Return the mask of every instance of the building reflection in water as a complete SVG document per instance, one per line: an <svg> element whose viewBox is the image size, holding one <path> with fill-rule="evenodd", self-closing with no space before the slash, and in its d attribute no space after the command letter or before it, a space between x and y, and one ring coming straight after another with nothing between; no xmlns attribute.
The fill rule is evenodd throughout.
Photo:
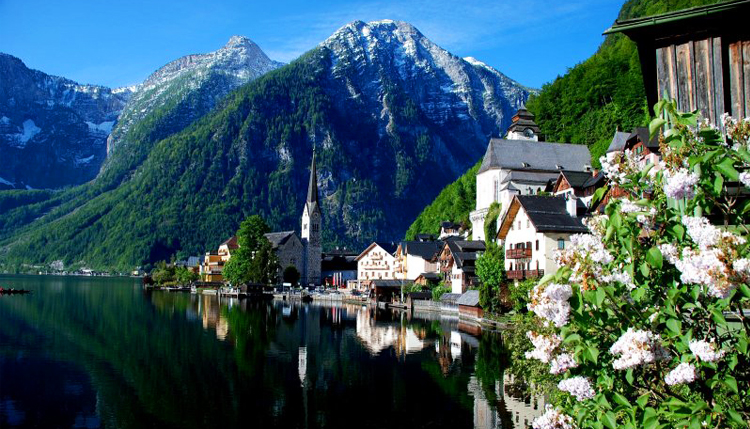
<svg viewBox="0 0 750 429"><path fill-rule="evenodd" d="M444 378L466 370L465 365L474 366L477 352L482 346L478 340L483 334L481 328L459 322L457 317L428 312L389 312L366 306L336 303L316 303L305 305L293 302L270 303L279 307L279 315L285 319L304 319L309 311L319 311L322 318L333 327L345 330L354 329L355 337L368 353L375 356L391 349L396 357L403 358L410 354L424 352L433 353ZM473 398L473 424L476 429L523 428L530 427L531 421L543 412L545 403L544 398L533 398L515 383L512 377L500 369L500 378L493 380L483 380L474 373L468 379L467 391ZM188 319L200 319L204 329L214 331L218 339L225 340L232 335L227 315L234 306L246 311L246 302L205 295L193 295L190 300L191 306L187 309ZM305 333L305 345L296 348L298 374L303 396L304 412L307 413L308 367L309 345L315 350L316 338L314 329ZM501 362L492 362L491 365L500 366Z"/></svg>

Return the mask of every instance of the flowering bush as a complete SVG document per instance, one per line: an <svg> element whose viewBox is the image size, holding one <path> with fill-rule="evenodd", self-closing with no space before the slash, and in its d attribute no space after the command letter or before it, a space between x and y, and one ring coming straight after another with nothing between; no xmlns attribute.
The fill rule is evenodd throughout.
<svg viewBox="0 0 750 429"><path fill-rule="evenodd" d="M561 267L556 274L545 276L529 295L528 309L538 317L538 328L526 334L535 348L525 354L525 358L547 366L552 377L557 377L556 407L551 407L532 424L536 428L592 427L597 428L747 427L750 420L750 322L741 309L750 306L750 250L746 238L750 174L743 172L750 164L750 118L738 121L725 116L721 130L697 122L697 113L678 113L673 102L661 101L654 108L659 117L650 124L651 135L659 135L661 160L658 165L646 164L629 151L602 163L603 169L624 199L610 199L603 214L586 220L590 233L571 237L571 245L556 256ZM600 200L608 189L600 189L593 199Z"/></svg>

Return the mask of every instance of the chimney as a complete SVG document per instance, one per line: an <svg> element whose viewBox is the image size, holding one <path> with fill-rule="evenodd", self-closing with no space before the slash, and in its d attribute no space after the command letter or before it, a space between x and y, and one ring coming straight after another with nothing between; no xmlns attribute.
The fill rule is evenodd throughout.
<svg viewBox="0 0 750 429"><path fill-rule="evenodd" d="M577 217L577 200L573 194L571 193L566 193L566 209L568 213L571 217Z"/></svg>

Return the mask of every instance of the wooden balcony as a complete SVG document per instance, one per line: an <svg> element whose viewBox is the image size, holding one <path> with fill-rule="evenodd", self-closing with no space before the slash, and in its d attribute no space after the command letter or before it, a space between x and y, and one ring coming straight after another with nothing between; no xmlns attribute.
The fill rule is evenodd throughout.
<svg viewBox="0 0 750 429"><path fill-rule="evenodd" d="M531 258L532 254L532 248L518 248L516 249L508 249L506 252L506 259L527 259Z"/></svg>
<svg viewBox="0 0 750 429"><path fill-rule="evenodd" d="M513 280L521 280L525 279L538 278L544 276L544 270L511 270L506 272L507 278Z"/></svg>

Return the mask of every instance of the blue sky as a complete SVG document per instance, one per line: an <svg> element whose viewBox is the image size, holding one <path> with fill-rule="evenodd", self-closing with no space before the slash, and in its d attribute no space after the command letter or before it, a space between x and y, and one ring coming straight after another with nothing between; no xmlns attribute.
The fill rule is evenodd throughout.
<svg viewBox="0 0 750 429"><path fill-rule="evenodd" d="M20 57L29 67L85 83L99 84L114 87L138 83L164 64L186 54L209 52L222 47L233 34L245 35L255 41L272 59L287 62L315 46L345 24L358 19L364 21L391 19L410 22L435 43L459 56L473 56L525 85L539 87L593 54L604 38L600 34L614 22L623 0L515 0L490 0L338 1L168 0L164 1L74 0L0 0L0 51Z"/></svg>

